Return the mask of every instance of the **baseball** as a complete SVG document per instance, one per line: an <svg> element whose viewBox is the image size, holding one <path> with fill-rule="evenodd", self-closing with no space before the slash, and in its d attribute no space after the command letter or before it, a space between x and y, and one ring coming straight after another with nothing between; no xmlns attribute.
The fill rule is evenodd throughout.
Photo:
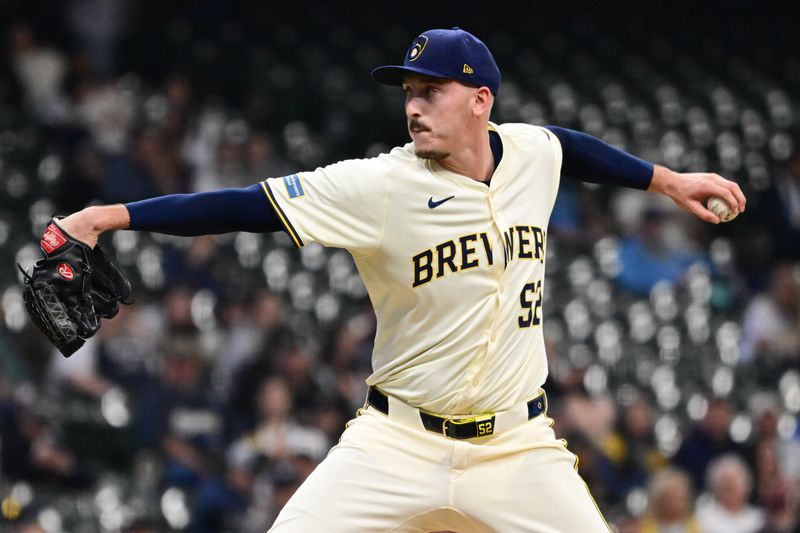
<svg viewBox="0 0 800 533"><path fill-rule="evenodd" d="M707 202L707 208L713 213L718 216L721 222L728 222L736 218L739 213L737 209L731 208L725 200L720 197L713 196L709 198Z"/></svg>

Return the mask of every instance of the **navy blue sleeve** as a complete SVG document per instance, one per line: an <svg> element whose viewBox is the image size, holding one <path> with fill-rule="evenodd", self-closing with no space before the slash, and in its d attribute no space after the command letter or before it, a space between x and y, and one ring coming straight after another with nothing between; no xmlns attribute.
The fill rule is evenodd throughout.
<svg viewBox="0 0 800 533"><path fill-rule="evenodd" d="M261 233L277 231L283 229L277 215L270 205L261 184L258 183L245 188L232 188L200 193L168 195L125 204L130 214L130 229L147 231L182 236L193 236L241 231Z"/></svg>
<svg viewBox="0 0 800 533"><path fill-rule="evenodd" d="M555 134L562 146L563 157L562 166L562 173L578 180L601 184L610 184L645 190L649 187L652 177L654 168L653 164L641 159L610 145L595 137L581 132L555 126L545 126L545 128Z"/></svg>

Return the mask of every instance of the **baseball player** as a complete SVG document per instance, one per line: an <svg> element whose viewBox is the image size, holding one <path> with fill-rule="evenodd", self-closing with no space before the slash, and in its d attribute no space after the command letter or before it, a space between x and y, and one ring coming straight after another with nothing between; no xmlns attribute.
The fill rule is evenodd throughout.
<svg viewBox="0 0 800 533"><path fill-rule="evenodd" d="M472 34L456 28L426 31L413 40L401 65L376 68L371 77L382 83L402 87L411 142L372 159L348 160L312 171L267 179L247 188L161 197L123 205L91 207L60 221L63 229L93 247L102 231L117 229L147 230L180 235L214 234L235 231L285 231L299 248L311 242L347 249L353 256L378 318L366 405L347 426L339 442L285 506L271 529L279 533L405 531L509 532L606 532L609 528L577 472L577 459L554 434L543 387L547 374L541 310L549 220L562 172L588 181L632 187L663 194L705 221L720 222L703 204L708 197L717 195L742 212L746 201L738 185L711 173L683 174L643 161L585 134L557 127L490 123L489 116L500 85L500 73L488 48Z"/></svg>

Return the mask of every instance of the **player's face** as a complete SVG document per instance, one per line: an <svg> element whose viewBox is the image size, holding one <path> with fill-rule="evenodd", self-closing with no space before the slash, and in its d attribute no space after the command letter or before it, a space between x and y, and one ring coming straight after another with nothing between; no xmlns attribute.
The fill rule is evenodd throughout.
<svg viewBox="0 0 800 533"><path fill-rule="evenodd" d="M409 134L414 142L416 153L419 157L438 160L445 159L458 149L459 140L463 137L468 122L472 117L471 103L476 89L455 81L416 75L409 75L404 78L403 85L405 96L405 109Z"/></svg>

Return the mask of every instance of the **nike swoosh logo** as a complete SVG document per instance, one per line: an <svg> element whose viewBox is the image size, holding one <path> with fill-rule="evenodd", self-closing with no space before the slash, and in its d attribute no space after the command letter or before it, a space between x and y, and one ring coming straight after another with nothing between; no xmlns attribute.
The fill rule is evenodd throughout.
<svg viewBox="0 0 800 533"><path fill-rule="evenodd" d="M454 198L454 195L447 198L441 200L435 201L434 201L432 196L429 198L428 203L428 208L433 209L453 198Z"/></svg>

